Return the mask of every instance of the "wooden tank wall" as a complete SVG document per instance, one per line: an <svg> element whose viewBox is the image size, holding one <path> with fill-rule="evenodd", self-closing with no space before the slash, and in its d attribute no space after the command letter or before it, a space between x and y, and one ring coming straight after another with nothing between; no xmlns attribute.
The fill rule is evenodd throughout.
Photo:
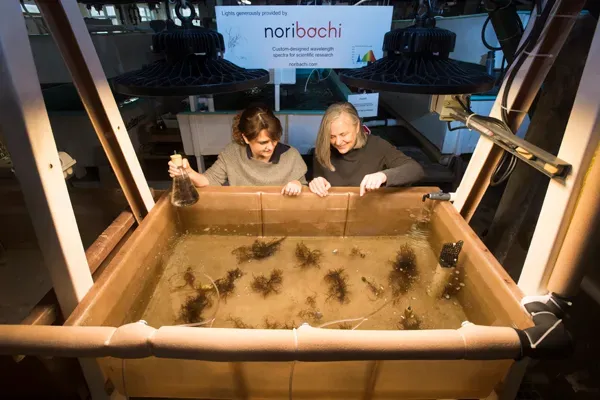
<svg viewBox="0 0 600 400"><path fill-rule="evenodd" d="M105 325L116 326L139 319L162 272L163 262L173 240L182 233L219 234L245 234L254 236L307 235L351 236L370 235L404 235L422 215L422 196L436 188L414 188L373 192L360 199L356 189L336 189L325 199L307 193L298 198L284 198L276 188L237 188L225 187L200 189L200 201L192 207L179 209L172 208L167 194L162 197L153 210L111 262L105 272L67 322L68 325ZM296 363L294 375L294 399L322 397L350 399L371 398L379 399L406 398L481 398L487 396L495 385L502 380L512 364L511 360L474 360L432 361L362 361L319 363ZM120 392L131 396L150 397L244 398L282 398L287 396L290 363L226 363L152 358L124 360L110 358L98 360L103 370ZM461 240L465 242L459 266L467 271L465 289L458 299L472 308L469 317L474 323L523 327L532 323L519 306L520 292L450 203L431 203L433 209L430 226L434 251L438 252L442 242Z"/></svg>
<svg viewBox="0 0 600 400"><path fill-rule="evenodd" d="M323 198L317 197L304 188L302 195L294 198L281 196L279 188L223 187L211 187L200 190L200 201L191 207L182 208L178 210L183 230L190 233L235 234L246 234L256 236L357 236L398 235L405 234L414 222L422 207L422 195L440 189L424 187L400 189L385 189L360 197L357 188L331 188L329 196Z"/></svg>
<svg viewBox="0 0 600 400"><path fill-rule="evenodd" d="M486 398L496 384L502 380L511 364L512 360L415 360L403 361L295 362L293 384L293 399L338 399L342 400L385 399L477 399ZM232 363L169 359L147 358L126 360L114 359L104 360L103 366L119 391L135 397L229 399L288 399L289 378L292 362L260 362Z"/></svg>
<svg viewBox="0 0 600 400"><path fill-rule="evenodd" d="M531 319L520 306L520 301L523 295L518 287L465 221L456 211L449 202L435 202L430 224L432 237L430 241L435 253L439 254L443 243L454 242L462 239L464 243L457 267L464 270L464 281L466 290L461 290L457 296L464 308L470 321L476 324L494 326L514 326L523 329L532 326Z"/></svg>
<svg viewBox="0 0 600 400"><path fill-rule="evenodd" d="M140 318L161 275L165 259L169 253L170 246L180 233L177 215L169 200L168 194L164 194L148 216L114 257L91 289L64 325L119 326L128 321L136 320Z"/></svg>
<svg viewBox="0 0 600 400"><path fill-rule="evenodd" d="M436 188L414 188L378 191L361 198L355 189L337 188L325 199L306 193L297 198L282 197L277 188L243 188L223 187L200 189L200 201L192 207L176 209L170 205L168 194L164 195L151 213L110 263L106 271L67 322L78 325L118 325L139 318L162 272L162 263L174 239L181 233L220 234L243 234L255 236L358 236L406 234L421 215L423 208L422 195ZM463 219L456 212L450 203L436 202L426 207L434 206L430 224L434 252L439 253L442 243L460 240L465 242L459 261L459 267L464 268L467 289L459 294L458 298L469 312L471 322L487 325L514 325L521 328L529 326L531 321L519 305L521 294L518 288Z"/></svg>

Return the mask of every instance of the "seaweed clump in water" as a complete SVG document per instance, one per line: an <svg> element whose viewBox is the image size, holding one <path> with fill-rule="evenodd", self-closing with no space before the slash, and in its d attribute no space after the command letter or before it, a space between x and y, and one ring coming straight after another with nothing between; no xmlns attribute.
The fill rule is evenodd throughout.
<svg viewBox="0 0 600 400"><path fill-rule="evenodd" d="M320 266L320 261L322 254L320 250L311 250L302 242L297 244L295 252L296 257L300 263L300 268L316 267L319 268Z"/></svg>
<svg viewBox="0 0 600 400"><path fill-rule="evenodd" d="M416 255L413 249L408 244L404 244L397 253L396 258L392 263L392 271L390 271L388 278L392 291L393 296L396 297L407 292L410 288L416 279L418 274L416 267Z"/></svg>
<svg viewBox="0 0 600 400"><path fill-rule="evenodd" d="M351 330L352 328L352 324L348 322L343 322L338 325L338 329L343 330Z"/></svg>
<svg viewBox="0 0 600 400"><path fill-rule="evenodd" d="M193 289L196 289L195 284L196 277L192 268L193 267L188 267L185 272L184 272L182 277L183 281L183 283L179 285L172 286L173 289L177 290L182 289L188 286ZM175 277L180 277L181 272L179 272L174 274L167 280L172 284L171 280Z"/></svg>
<svg viewBox="0 0 600 400"><path fill-rule="evenodd" d="M203 289L198 289L195 296L188 296L185 302L181 307L180 312L180 317L184 323L192 323L201 322L203 319L203 314L204 310L211 307L213 303L211 298L208 294L208 291Z"/></svg>
<svg viewBox="0 0 600 400"><path fill-rule="evenodd" d="M405 310L404 315L402 315L400 320L399 327L401 326L405 330L417 330L421 329L421 322L414 313L412 307L408 306Z"/></svg>
<svg viewBox="0 0 600 400"><path fill-rule="evenodd" d="M227 320L233 324L234 328L241 329L254 329L254 326L245 323L242 319L238 317L234 317L230 316Z"/></svg>
<svg viewBox="0 0 600 400"><path fill-rule="evenodd" d="M236 255L238 263L247 262L254 260L261 260L269 257L275 254L280 248L281 244L285 237L279 239L275 239L267 242L257 239L251 246L242 246L237 248L232 251L232 254Z"/></svg>
<svg viewBox="0 0 600 400"><path fill-rule="evenodd" d="M353 257L357 257L364 258L366 257L366 253L361 250L358 246L353 246L353 248L351 250L350 255Z"/></svg>
<svg viewBox="0 0 600 400"><path fill-rule="evenodd" d="M341 304L345 303L349 301L348 297L349 293L347 279L348 281L348 277L343 268L334 270L330 270L324 277L325 282L329 285L328 291L328 295L327 300L334 299L338 300Z"/></svg>
<svg viewBox="0 0 600 400"><path fill-rule="evenodd" d="M275 269L271 271L269 278L263 275L255 276L251 285L252 288L255 292L260 293L265 297L273 293L277 294L280 292L283 279L283 271L280 269Z"/></svg>
<svg viewBox="0 0 600 400"><path fill-rule="evenodd" d="M296 326L296 325L295 321L290 321L292 322L287 322L282 325L281 328L282 329L290 330L295 328Z"/></svg>
<svg viewBox="0 0 600 400"><path fill-rule="evenodd" d="M317 309L316 300L316 295L306 297L305 304L309 307L298 312L298 317L304 319L308 319L314 322L320 321L324 315Z"/></svg>
<svg viewBox="0 0 600 400"><path fill-rule="evenodd" d="M265 317L264 320L264 325L265 329L279 329L281 328L281 324L276 321L271 320L269 317Z"/></svg>
<svg viewBox="0 0 600 400"><path fill-rule="evenodd" d="M222 299L226 299L234 292L235 288L235 282L244 275L244 274L240 268L236 268L228 271L226 277L216 280L215 284L218 289L219 294Z"/></svg>
<svg viewBox="0 0 600 400"><path fill-rule="evenodd" d="M321 312L315 309L304 309L299 312L298 315L299 318L312 320L314 322L320 321L322 319L323 315Z"/></svg>

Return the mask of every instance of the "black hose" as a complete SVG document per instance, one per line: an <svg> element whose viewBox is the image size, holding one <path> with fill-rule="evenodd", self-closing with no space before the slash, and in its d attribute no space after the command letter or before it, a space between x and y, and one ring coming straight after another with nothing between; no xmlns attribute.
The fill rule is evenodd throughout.
<svg viewBox="0 0 600 400"><path fill-rule="evenodd" d="M491 19L491 14L489 14L484 23L482 27L481 34L481 39L485 47L490 50L494 51L498 51L502 50L502 46L495 47L489 44L486 39L485 36L486 29ZM494 12L493 10L492 13Z"/></svg>
<svg viewBox="0 0 600 400"><path fill-rule="evenodd" d="M460 126L454 127L451 126L451 122L449 121L447 121L448 131L455 131L465 129L470 129L470 128L464 125Z"/></svg>

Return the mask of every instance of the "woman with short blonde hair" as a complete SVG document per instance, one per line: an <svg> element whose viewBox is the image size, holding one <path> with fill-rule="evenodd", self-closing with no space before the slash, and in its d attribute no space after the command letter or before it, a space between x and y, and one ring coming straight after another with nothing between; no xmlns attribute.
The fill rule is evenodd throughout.
<svg viewBox="0 0 600 400"><path fill-rule="evenodd" d="M381 138L370 135L363 125L354 106L347 102L332 104L326 111L322 119L315 146L314 167L314 178L309 185L310 190L320 196L327 196L330 186L360 186L360 196L383 185L390 186L401 186L415 182L422 178L424 174L422 167L415 161Z"/></svg>

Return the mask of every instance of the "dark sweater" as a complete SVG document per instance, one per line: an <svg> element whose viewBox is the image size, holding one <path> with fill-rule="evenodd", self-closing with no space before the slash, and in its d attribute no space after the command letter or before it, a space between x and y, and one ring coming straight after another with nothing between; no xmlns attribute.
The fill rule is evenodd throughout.
<svg viewBox="0 0 600 400"><path fill-rule="evenodd" d="M313 161L314 169L314 177L323 177L333 186L359 186L365 175L382 171L387 177L386 186L402 186L418 181L424 176L424 171L418 163L400 151L385 140L373 135L369 135L365 146L361 148L352 150L345 154L340 154L335 148L331 146L331 161L336 171L331 171L321 165L315 157Z"/></svg>

